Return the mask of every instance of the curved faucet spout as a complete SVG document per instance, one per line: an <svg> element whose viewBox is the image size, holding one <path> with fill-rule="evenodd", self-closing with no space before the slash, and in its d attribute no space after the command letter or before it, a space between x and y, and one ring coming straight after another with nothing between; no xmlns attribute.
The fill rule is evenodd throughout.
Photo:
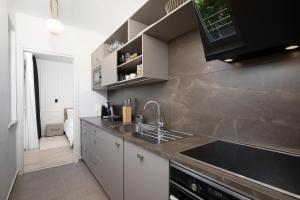
<svg viewBox="0 0 300 200"><path fill-rule="evenodd" d="M157 118L157 122L159 130L163 127L164 124L163 121L162 117L161 112L160 106L158 102L152 100L152 101L145 102L147 103L145 104L143 113L144 113L146 109L149 104L155 104L157 107L157 115L158 113Z"/></svg>

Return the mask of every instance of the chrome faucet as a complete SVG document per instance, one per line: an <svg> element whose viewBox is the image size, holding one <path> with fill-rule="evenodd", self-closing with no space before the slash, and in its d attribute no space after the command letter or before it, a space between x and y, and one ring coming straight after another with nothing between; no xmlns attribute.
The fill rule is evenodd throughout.
<svg viewBox="0 0 300 200"><path fill-rule="evenodd" d="M145 104L143 113L144 113L146 109L149 104L155 104L157 107L157 115L158 113L157 117L158 131L160 132L161 129L164 125L161 113L161 111L159 103L155 101L147 101L149 102L145 102L147 103Z"/></svg>

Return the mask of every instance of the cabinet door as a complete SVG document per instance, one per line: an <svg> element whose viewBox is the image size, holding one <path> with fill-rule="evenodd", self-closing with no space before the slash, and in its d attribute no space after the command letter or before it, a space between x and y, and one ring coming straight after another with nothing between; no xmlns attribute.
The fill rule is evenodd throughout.
<svg viewBox="0 0 300 200"><path fill-rule="evenodd" d="M102 64L102 86L107 86L109 85L117 82L117 52L115 51L103 59Z"/></svg>
<svg viewBox="0 0 300 200"><path fill-rule="evenodd" d="M104 177L103 186L105 189L111 200L123 200L123 139L107 133L105 136L105 142L104 163Z"/></svg>
<svg viewBox="0 0 300 200"><path fill-rule="evenodd" d="M89 154L88 152L90 137L89 139L90 135L88 127L89 125L85 122L83 121L81 125L82 125L81 130L81 148L82 158L88 165L88 161L90 164L90 160L88 154Z"/></svg>
<svg viewBox="0 0 300 200"><path fill-rule="evenodd" d="M169 161L150 152L130 143L125 141L124 144L124 200L167 200L169 195Z"/></svg>
<svg viewBox="0 0 300 200"><path fill-rule="evenodd" d="M92 67L98 66L96 65L100 62L100 58L98 49L92 53L91 58L91 63Z"/></svg>
<svg viewBox="0 0 300 200"><path fill-rule="evenodd" d="M101 183L103 182L104 170L104 154L105 142L104 136L100 129L98 129L96 133L95 139L96 143L94 149L94 153L95 165L96 165L94 170L94 174L99 182Z"/></svg>

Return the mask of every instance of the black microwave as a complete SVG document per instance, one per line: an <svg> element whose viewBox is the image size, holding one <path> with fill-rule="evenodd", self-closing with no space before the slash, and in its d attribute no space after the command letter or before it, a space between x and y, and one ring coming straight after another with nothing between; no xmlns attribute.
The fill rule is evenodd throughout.
<svg viewBox="0 0 300 200"><path fill-rule="evenodd" d="M196 17L198 22L204 50L207 61L219 59L230 62L230 61L243 59L280 51L295 49L300 45L300 28L299 24L300 18L300 14L299 10L300 4L300 0L193 0L193 5L195 9Z"/></svg>

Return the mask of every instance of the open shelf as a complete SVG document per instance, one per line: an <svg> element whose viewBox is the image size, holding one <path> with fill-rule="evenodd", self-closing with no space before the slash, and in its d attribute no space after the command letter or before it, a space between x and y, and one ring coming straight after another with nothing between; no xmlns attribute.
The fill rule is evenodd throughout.
<svg viewBox="0 0 300 200"><path fill-rule="evenodd" d="M193 1L189 0L162 18L158 21L151 25L146 29L144 33L146 34L167 42L178 37L182 35L198 28L197 20L195 14L195 12L193 6Z"/></svg>
<svg viewBox="0 0 300 200"><path fill-rule="evenodd" d="M117 66L119 70L120 69L124 69L133 68L133 66L136 70L137 65L141 64L142 62L142 55L140 55L135 58L124 63Z"/></svg>
<svg viewBox="0 0 300 200"><path fill-rule="evenodd" d="M124 65L126 66L134 64L131 62L135 61L139 61L135 59L141 59L140 57L142 54L142 36L138 36L140 37L137 37L132 40L119 49L117 51L118 61L118 65L119 67ZM120 63L122 62L120 61L122 56L126 56L126 53L129 53L131 55L135 53L137 53L138 57L139 58L135 58L124 63Z"/></svg>
<svg viewBox="0 0 300 200"><path fill-rule="evenodd" d="M128 23L127 21L119 27L104 43L109 44L110 44L117 40L118 41L120 41L126 43L128 42Z"/></svg>
<svg viewBox="0 0 300 200"><path fill-rule="evenodd" d="M150 25L157 21L163 17L167 14L165 10L165 6L168 1L169 0L149 0L134 14L133 15L130 19L132 19L146 25Z"/></svg>
<svg viewBox="0 0 300 200"><path fill-rule="evenodd" d="M144 77L136 77L134 78L133 78L126 80L119 81L114 84L115 85L117 85L127 83L131 83L136 81L143 80L146 78Z"/></svg>
<svg viewBox="0 0 300 200"><path fill-rule="evenodd" d="M129 19L128 22L128 39L129 41L133 39L143 32L143 31L149 26L138 21L132 20L134 19Z"/></svg>
<svg viewBox="0 0 300 200"><path fill-rule="evenodd" d="M102 84L108 89L112 89L131 86L134 85L139 85L168 80L168 45L169 41L194 30L198 28L198 25L192 0L188 0L168 14L165 10L165 6L168 0L148 0L136 13L121 26L104 42L99 50L94 52L92 56L93 66L96 66L98 57L103 58L102 62ZM142 73L139 72L140 77L136 77L128 80L124 80L126 76L136 72L137 75L137 66L142 64ZM124 42L122 46L112 52L108 52L110 44L114 43L115 41ZM136 53L138 56L125 62L127 55L132 55Z"/></svg>
<svg viewBox="0 0 300 200"><path fill-rule="evenodd" d="M109 90L118 89L120 88L134 86L138 85L142 85L146 84L153 83L161 81L165 81L166 80L152 79L154 78L141 77L137 77L132 79L127 80L119 81L116 83L107 87Z"/></svg>

